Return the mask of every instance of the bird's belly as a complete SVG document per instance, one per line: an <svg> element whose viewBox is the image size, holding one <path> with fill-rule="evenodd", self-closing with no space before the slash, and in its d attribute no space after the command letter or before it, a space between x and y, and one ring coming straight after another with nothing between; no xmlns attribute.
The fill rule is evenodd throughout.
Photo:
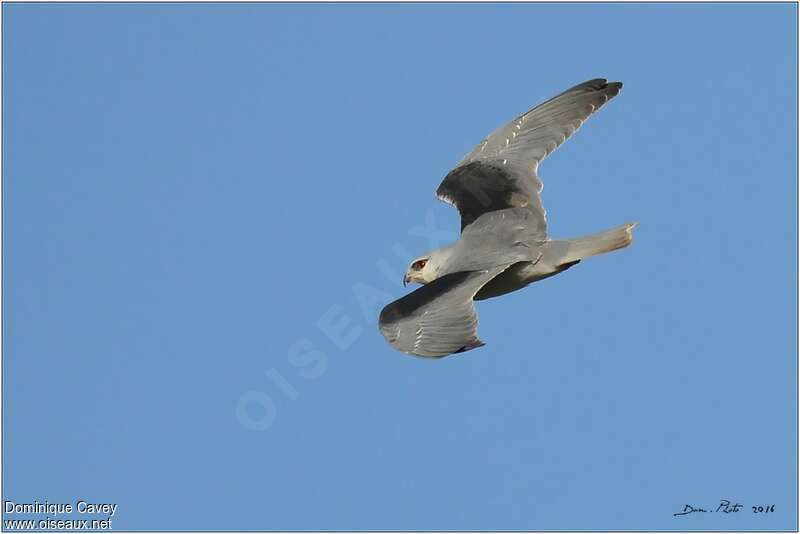
<svg viewBox="0 0 800 534"><path fill-rule="evenodd" d="M535 265L531 262L518 262L494 278L480 289L473 300L482 300L499 296L515 291L524 287L530 283L530 273Z"/></svg>
<svg viewBox="0 0 800 534"><path fill-rule="evenodd" d="M473 300L483 300L503 295L523 288L533 282L541 280L562 272L578 262L559 265L553 265L544 258L537 262L519 262L512 265L505 271L494 278L480 289Z"/></svg>

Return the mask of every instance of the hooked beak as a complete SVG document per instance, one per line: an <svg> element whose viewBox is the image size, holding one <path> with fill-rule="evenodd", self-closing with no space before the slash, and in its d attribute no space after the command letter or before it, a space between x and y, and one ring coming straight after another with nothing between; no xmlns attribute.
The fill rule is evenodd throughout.
<svg viewBox="0 0 800 534"><path fill-rule="evenodd" d="M403 281L403 286L406 287L409 281L409 278L407 272L404 276Z"/></svg>

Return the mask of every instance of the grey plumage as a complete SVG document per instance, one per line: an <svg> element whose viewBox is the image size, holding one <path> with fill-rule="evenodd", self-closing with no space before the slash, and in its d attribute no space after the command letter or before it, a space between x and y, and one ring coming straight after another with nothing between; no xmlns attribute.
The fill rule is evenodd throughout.
<svg viewBox="0 0 800 534"><path fill-rule="evenodd" d="M543 186L538 176L538 164L578 129L588 117L621 91L622 83L595 79L578 85L539 105L495 131L475 147L443 180L436 192L438 198L455 206L461 215L461 238L453 244L434 251L412 263L405 278L426 285L385 307L379 318L379 328L388 341L398 350L419 356L438 357L483 346L477 335L477 321L473 301L505 294L568 269L585 258L627 246L631 241L634 224L627 224L608 231L573 240L550 240L547 236L547 218L539 196Z"/></svg>
<svg viewBox="0 0 800 534"><path fill-rule="evenodd" d="M461 271L445 275L437 279L386 307L381 313L379 321L381 331L390 343L414 355L436 357L468 350L484 345L477 337L477 318L473 303L473 298L478 289L504 269L504 265L487 270L475 271Z"/></svg>

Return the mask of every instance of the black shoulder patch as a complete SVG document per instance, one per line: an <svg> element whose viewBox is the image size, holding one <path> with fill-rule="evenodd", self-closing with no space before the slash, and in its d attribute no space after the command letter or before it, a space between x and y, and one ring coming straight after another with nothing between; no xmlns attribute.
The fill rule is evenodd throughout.
<svg viewBox="0 0 800 534"><path fill-rule="evenodd" d="M524 186L499 162L475 161L459 167L450 172L444 179L437 190L438 197L455 205L461 215L461 229L470 224L481 215L485 213L515 207L521 207L519 199L527 200L530 196L530 191L524 190Z"/></svg>

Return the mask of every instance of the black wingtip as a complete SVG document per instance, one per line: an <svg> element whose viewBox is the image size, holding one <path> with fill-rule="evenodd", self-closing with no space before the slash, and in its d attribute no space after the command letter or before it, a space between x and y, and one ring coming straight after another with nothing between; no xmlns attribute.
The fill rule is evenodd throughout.
<svg viewBox="0 0 800 534"><path fill-rule="evenodd" d="M606 102L617 96L622 91L623 83L618 81L610 82L604 78L596 78L581 83L552 98L551 101L567 95L574 94L599 93L605 95Z"/></svg>
<svg viewBox="0 0 800 534"><path fill-rule="evenodd" d="M607 84L607 79L603 78L597 78L595 79L588 80L575 87L578 88L588 88L596 90L600 90L604 88Z"/></svg>
<svg viewBox="0 0 800 534"><path fill-rule="evenodd" d="M453 354L457 354L485 346L485 343L479 340L476 340L476 341L468 345L466 345L462 347L458 350L452 353Z"/></svg>
<svg viewBox="0 0 800 534"><path fill-rule="evenodd" d="M623 86L623 83L618 81L610 82L603 78L598 78L583 83L577 86L576 89L581 89L585 90L587 89L605 94L609 100L619 94Z"/></svg>
<svg viewBox="0 0 800 534"><path fill-rule="evenodd" d="M613 82L607 84L603 91L611 97L615 96L619 94L623 87L623 82Z"/></svg>

